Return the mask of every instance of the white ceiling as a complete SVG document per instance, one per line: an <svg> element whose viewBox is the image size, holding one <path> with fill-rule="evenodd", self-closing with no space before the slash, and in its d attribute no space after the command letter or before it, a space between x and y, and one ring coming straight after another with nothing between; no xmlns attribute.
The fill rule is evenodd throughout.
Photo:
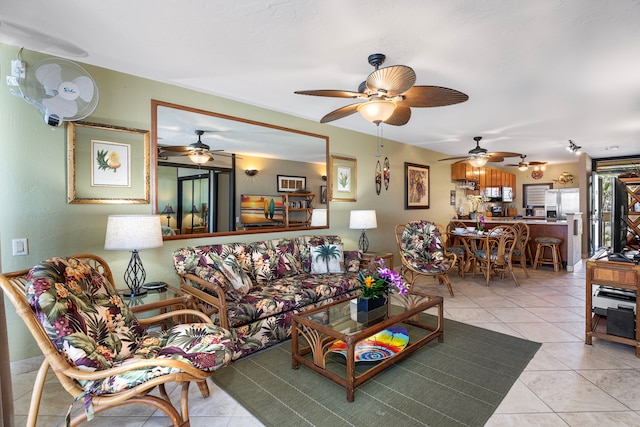
<svg viewBox="0 0 640 427"><path fill-rule="evenodd" d="M484 136L481 145L492 151L523 152L529 161L566 162L576 158L565 149L570 138L593 158L640 154L640 2L636 0L448 0L239 0L149 0L94 2L79 0L3 0L0 4L0 41L143 77L187 87L317 121L328 112L347 104L352 100L294 95L295 90L322 89L355 90L373 69L366 61L370 53L386 53L386 65L409 65L417 74L416 84L450 87L470 95L467 103L437 108L414 108L410 122L403 127L384 126L384 137L451 155L463 155L474 146L473 136ZM50 36L49 42L70 41L89 54L78 58L52 49L35 38L24 37L19 42L8 40L7 22ZM329 124L375 135L376 127L356 114Z"/></svg>

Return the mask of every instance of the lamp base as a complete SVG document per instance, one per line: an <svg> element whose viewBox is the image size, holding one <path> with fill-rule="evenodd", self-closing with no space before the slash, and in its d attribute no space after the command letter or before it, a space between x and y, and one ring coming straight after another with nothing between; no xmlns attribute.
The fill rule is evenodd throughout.
<svg viewBox="0 0 640 427"><path fill-rule="evenodd" d="M369 242L364 229L362 229L360 237L358 246L360 251L364 253L368 251L369 246Z"/></svg>
<svg viewBox="0 0 640 427"><path fill-rule="evenodd" d="M123 291L121 295L126 298L134 298L146 295L148 293L146 289L141 289L136 292L137 291L127 290Z"/></svg>

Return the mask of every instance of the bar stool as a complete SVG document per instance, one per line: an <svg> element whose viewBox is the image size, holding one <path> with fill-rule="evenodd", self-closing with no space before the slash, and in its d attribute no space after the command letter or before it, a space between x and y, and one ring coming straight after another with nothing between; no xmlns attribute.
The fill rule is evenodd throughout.
<svg viewBox="0 0 640 427"><path fill-rule="evenodd" d="M562 268L562 260L560 250L560 245L563 241L562 239L554 237L545 236L541 236L534 239L537 244L535 259L532 267L535 269L543 264L549 264L554 266L554 271L557 272ZM545 258L545 248L551 250L551 255L547 258Z"/></svg>

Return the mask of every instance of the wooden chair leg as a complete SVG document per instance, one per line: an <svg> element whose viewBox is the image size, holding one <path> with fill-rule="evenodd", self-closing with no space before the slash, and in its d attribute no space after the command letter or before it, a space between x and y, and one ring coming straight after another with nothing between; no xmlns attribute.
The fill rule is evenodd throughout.
<svg viewBox="0 0 640 427"><path fill-rule="evenodd" d="M441 275L439 275L438 278L440 283L446 285L449 291L451 297L454 297L454 293L452 287L452 286L447 275L445 274Z"/></svg>
<svg viewBox="0 0 640 427"><path fill-rule="evenodd" d="M533 269L537 269L537 268L539 265L539 261L542 250L542 246L539 244L538 244L536 249L536 253L535 258L533 265Z"/></svg>

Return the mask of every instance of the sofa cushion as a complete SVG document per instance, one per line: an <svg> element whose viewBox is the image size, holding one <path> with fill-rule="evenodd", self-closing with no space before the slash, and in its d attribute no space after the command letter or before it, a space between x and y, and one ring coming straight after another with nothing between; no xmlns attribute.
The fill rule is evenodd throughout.
<svg viewBox="0 0 640 427"><path fill-rule="evenodd" d="M339 273L345 273L344 263L343 244L322 244L324 245L309 246L309 250L312 262L311 267L311 273L314 274Z"/></svg>
<svg viewBox="0 0 640 427"><path fill-rule="evenodd" d="M143 329L133 315L128 307L105 277L86 263L76 258L51 258L40 263L30 270L25 287L29 303L58 350L64 352L72 363L80 369L91 371L107 369L132 355L143 333Z"/></svg>
<svg viewBox="0 0 640 427"><path fill-rule="evenodd" d="M271 282L258 284L251 289L248 294L238 301L227 301L227 313L230 327L240 327L256 320L261 319L277 314L294 310L299 311L319 301L335 296L351 292L359 286L358 277L355 273L341 274L302 274L287 277Z"/></svg>
<svg viewBox="0 0 640 427"><path fill-rule="evenodd" d="M191 273L205 280L216 284L222 288L227 298L233 300L238 300L247 293L252 285L250 274L252 272L250 250L247 245L240 243L227 243L229 244L207 245L182 248L173 252L174 266L178 274Z"/></svg>
<svg viewBox="0 0 640 427"><path fill-rule="evenodd" d="M305 236L300 236L298 239L302 272L310 274L312 262L309 247L327 244L341 244L342 242L340 237L335 235L320 236L316 235L309 235Z"/></svg>
<svg viewBox="0 0 640 427"><path fill-rule="evenodd" d="M360 266L362 257L361 258L362 253L358 250L354 250L350 251L344 251L344 257L346 269L347 272L357 272L360 270Z"/></svg>
<svg viewBox="0 0 640 427"><path fill-rule="evenodd" d="M251 244L251 256L253 272L253 276L258 284L298 274L301 270L299 246L298 242L294 239L286 238L257 242Z"/></svg>

